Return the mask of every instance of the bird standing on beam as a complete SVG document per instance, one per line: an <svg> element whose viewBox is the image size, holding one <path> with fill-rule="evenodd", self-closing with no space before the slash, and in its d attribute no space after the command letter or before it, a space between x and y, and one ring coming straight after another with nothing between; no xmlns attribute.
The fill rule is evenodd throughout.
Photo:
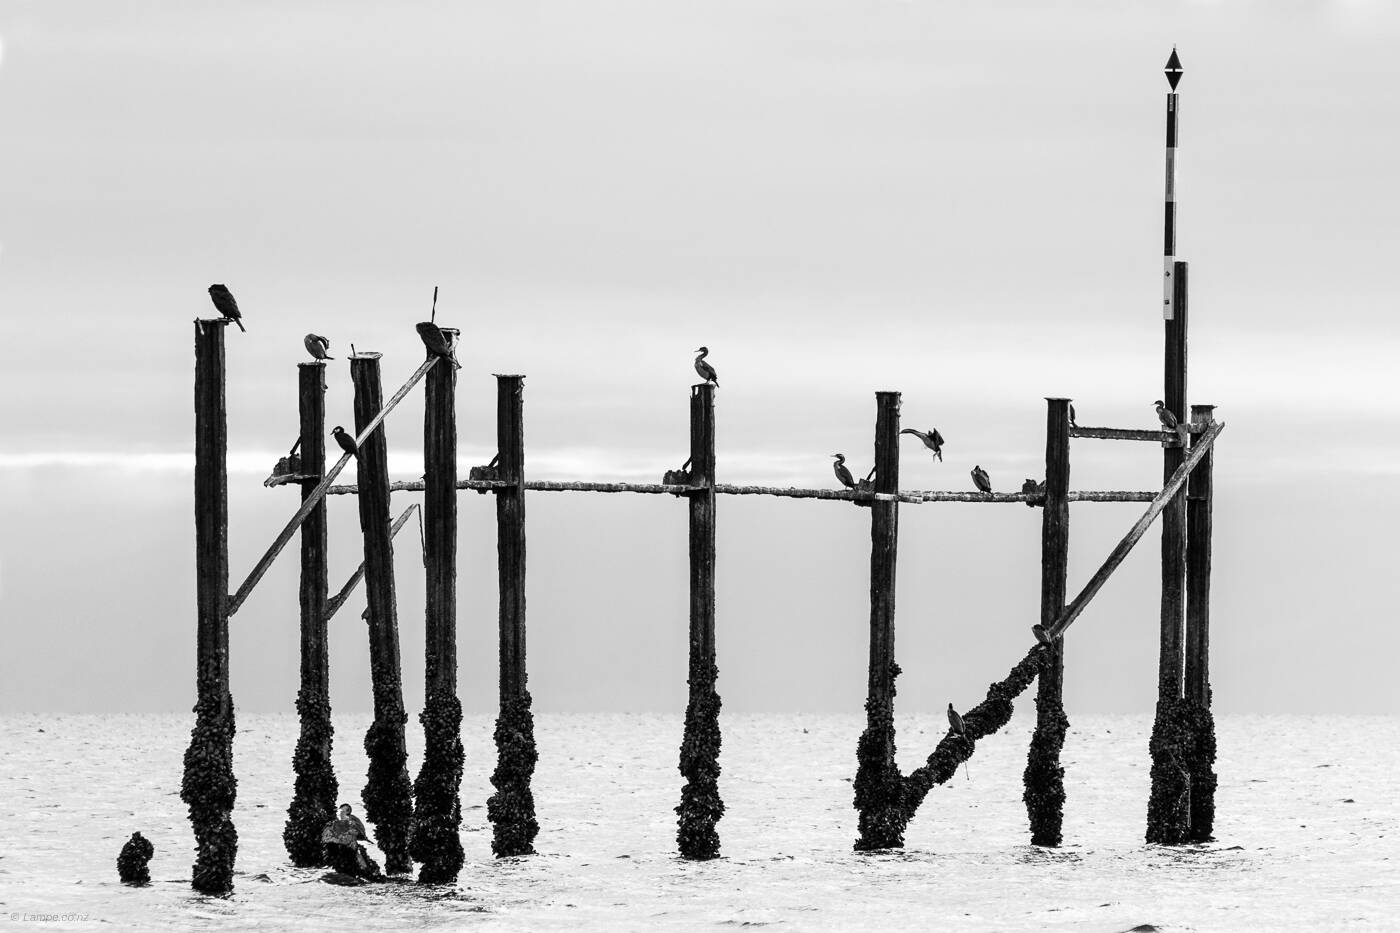
<svg viewBox="0 0 1400 933"><path fill-rule="evenodd" d="M707 383L712 383L717 387L719 386L717 374L716 370L705 359L709 352L708 347L702 346L693 351L698 354L694 363L694 367L699 376Z"/></svg>
<svg viewBox="0 0 1400 933"><path fill-rule="evenodd" d="M208 289L212 302L223 318L233 321L239 327L240 331L247 332L241 321L241 313L234 297L224 284L212 284Z"/></svg>
<svg viewBox="0 0 1400 933"><path fill-rule="evenodd" d="M332 432L333 436L338 444L345 452L354 456L358 459L358 447L354 438L340 426L335 426Z"/></svg>
<svg viewBox="0 0 1400 933"><path fill-rule="evenodd" d="M1074 405L1070 402L1068 405L1068 413L1069 423L1071 427L1077 427L1076 415Z"/></svg>
<svg viewBox="0 0 1400 933"><path fill-rule="evenodd" d="M943 459L942 454L943 438L936 428L930 428L926 433L911 428L901 430L899 434L910 434L916 436L932 453L934 459L941 462Z"/></svg>
<svg viewBox="0 0 1400 933"><path fill-rule="evenodd" d="M985 494L992 494L992 487L990 481L989 474L978 465L975 465L971 473L974 484L978 490Z"/></svg>
<svg viewBox="0 0 1400 933"><path fill-rule="evenodd" d="M845 487L854 489L857 485L855 480L849 469L845 465L845 458L844 454L838 453L831 454L835 459L833 469L836 477L841 483Z"/></svg>
<svg viewBox="0 0 1400 933"><path fill-rule="evenodd" d="M1186 442L1185 432L1174 413L1167 408L1160 398L1153 403L1160 422L1164 429L1177 435L1179 442L1184 446Z"/></svg>
<svg viewBox="0 0 1400 933"><path fill-rule="evenodd" d="M416 325L416 329L421 339L428 351L451 362L456 369L460 369L461 365L456 359L451 345L445 333L432 322L421 322Z"/></svg>
<svg viewBox="0 0 1400 933"><path fill-rule="evenodd" d="M307 350L314 359L319 360L331 360L335 358L328 356L329 341L326 337L310 333L304 337L304 344Z"/></svg>
<svg viewBox="0 0 1400 933"><path fill-rule="evenodd" d="M966 738L966 726L962 716L957 712L950 702L947 708L947 716L950 728L953 733Z"/></svg>

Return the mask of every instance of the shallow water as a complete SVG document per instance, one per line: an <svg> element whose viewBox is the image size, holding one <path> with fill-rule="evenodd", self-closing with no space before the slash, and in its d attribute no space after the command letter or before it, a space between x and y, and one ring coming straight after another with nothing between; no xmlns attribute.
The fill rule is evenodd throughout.
<svg viewBox="0 0 1400 933"><path fill-rule="evenodd" d="M1177 849L1142 844L1148 781L1148 717L1076 716L1065 747L1068 795L1064 848L1049 852L1028 846L1020 780L1032 719L1022 711L1005 731L981 742L968 770L932 792L910 827L904 852L857 855L850 783L861 716L724 715L721 790L728 808L720 826L725 858L693 865L673 857L680 716L537 715L540 760L534 786L541 829L534 858L494 860L485 809L494 757L489 716L467 717L462 836L468 864L453 891L394 885L348 888L319 883L321 871L291 869L281 843L297 726L294 715L240 715L235 749L240 845L235 894L223 899L196 896L188 884L194 842L178 790L191 716L0 716L0 926L7 929L370 930L406 928L519 930L718 929L756 925L779 930L1126 930L1145 923L1164 930L1400 929L1400 811L1394 782L1400 763L1400 717L1221 717L1216 843ZM339 716L335 760L343 798L357 804L366 764L360 745L369 717ZM156 846L151 887L119 885L114 861L127 836L139 828ZM900 764L917 765L946 729L941 713L899 717ZM410 722L410 773L416 775L421 728Z"/></svg>

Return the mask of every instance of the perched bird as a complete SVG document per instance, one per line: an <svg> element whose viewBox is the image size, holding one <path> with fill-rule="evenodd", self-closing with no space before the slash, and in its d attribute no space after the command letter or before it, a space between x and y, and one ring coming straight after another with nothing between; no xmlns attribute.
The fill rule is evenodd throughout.
<svg viewBox="0 0 1400 933"><path fill-rule="evenodd" d="M1050 644L1052 639L1044 626L1040 622L1032 625L1032 631L1037 640L1042 644Z"/></svg>
<svg viewBox="0 0 1400 933"><path fill-rule="evenodd" d="M329 341L326 337L310 333L304 337L304 344L307 350L314 359L321 360L330 360L335 358L329 356L327 352L329 348Z"/></svg>
<svg viewBox="0 0 1400 933"><path fill-rule="evenodd" d="M1069 422L1071 427L1077 427L1075 408L1073 404L1069 402L1068 409Z"/></svg>
<svg viewBox="0 0 1400 933"><path fill-rule="evenodd" d="M358 448L355 440L353 436L347 432L340 426L334 426L332 433L339 446L347 453L354 455L358 458Z"/></svg>
<svg viewBox="0 0 1400 933"><path fill-rule="evenodd" d="M971 472L971 476L977 489L983 493L988 494L992 494L992 488L988 473L979 466L981 465L976 465Z"/></svg>
<svg viewBox="0 0 1400 933"><path fill-rule="evenodd" d="M961 715L956 711L950 702L947 708L947 716L951 731L959 735L966 737L966 725Z"/></svg>
<svg viewBox="0 0 1400 933"><path fill-rule="evenodd" d="M717 388L719 385L716 370L705 359L709 352L708 347L702 346L694 350L698 355L694 363L694 367L699 376L708 383L712 381Z"/></svg>
<svg viewBox="0 0 1400 933"><path fill-rule="evenodd" d="M454 352L448 339L441 329L431 322L421 322L416 325L416 329L424 345L430 352L451 362L456 369L460 369L461 365L455 358Z"/></svg>
<svg viewBox="0 0 1400 933"><path fill-rule="evenodd" d="M838 453L831 454L835 459L833 467L836 478L847 488L856 488L856 483L850 471L845 465L845 458L844 454Z"/></svg>
<svg viewBox="0 0 1400 933"><path fill-rule="evenodd" d="M900 430L900 434L911 434L917 437L933 454L934 459L942 462L942 447L945 441L936 428L931 428L925 433L912 428Z"/></svg>
<svg viewBox="0 0 1400 933"><path fill-rule="evenodd" d="M1177 435L1180 442L1183 446L1186 442L1185 433L1176 416L1165 405L1163 401L1159 399L1153 403L1160 422L1164 429Z"/></svg>
<svg viewBox="0 0 1400 933"><path fill-rule="evenodd" d="M238 325L241 331L247 332L241 321L241 313L234 297L224 284L214 284L208 287L208 291L215 307L224 318L232 321Z"/></svg>

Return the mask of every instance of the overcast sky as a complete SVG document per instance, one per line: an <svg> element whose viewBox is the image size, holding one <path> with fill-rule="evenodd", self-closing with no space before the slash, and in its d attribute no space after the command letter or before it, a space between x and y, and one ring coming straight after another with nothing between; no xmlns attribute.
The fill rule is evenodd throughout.
<svg viewBox="0 0 1400 933"><path fill-rule="evenodd" d="M226 282L242 305L249 333L228 333L233 586L295 508L296 493L259 482L296 435L295 368L307 330L383 353L387 395L422 358L414 328L440 285L439 322L464 329L458 401L463 469L492 455L495 371L526 373L527 470L533 478L655 479L686 457L691 348L707 343L717 370L720 480L830 486L832 450L869 469L876 389L902 390L904 424L943 432L947 462L934 465L912 441L902 452L905 487L966 489L975 462L1004 490L1043 472L1044 395L1073 396L1082 423L1150 427L1161 386L1160 270L1164 62L1175 42L1183 59L1178 254L1191 262L1191 400L1220 405L1213 644L1216 705L1224 711L1400 712L1394 676L1400 413L1396 406L1397 94L1400 14L1382 2L958 4L861 0L399 3L9 3L0 18L0 710L186 710L193 701L192 318L211 314L206 286ZM685 700L686 510L672 498L536 494L529 496L530 684L540 710L680 710ZM719 512L718 683L728 709L859 711L864 698L869 513L841 503L724 498ZM901 710L968 706L1021 655L1038 612L1039 513L1020 506L923 505L902 510L898 626ZM1069 711L1148 710L1156 692L1157 534L1150 535L1074 628L1066 648ZM296 549L288 551L233 622L232 688L241 709L290 711L297 686ZM463 496L460 541L461 691L469 710L490 710L495 695L494 515L489 497ZM1072 487L1148 489L1161 480L1156 447L1076 441ZM333 623L333 700L341 711L371 706L360 595ZM1076 592L1141 509L1136 505L1074 506L1070 589ZM397 562L407 701L421 704L423 618L416 533L405 532ZM412 397L387 425L396 476L417 477L421 396ZM353 502L332 502L333 588L361 558ZM344 359L330 367L329 423L353 420Z"/></svg>

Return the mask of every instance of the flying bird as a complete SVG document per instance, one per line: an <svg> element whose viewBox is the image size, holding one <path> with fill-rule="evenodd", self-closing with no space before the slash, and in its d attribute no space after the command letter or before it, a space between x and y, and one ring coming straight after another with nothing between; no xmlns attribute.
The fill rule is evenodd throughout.
<svg viewBox="0 0 1400 933"><path fill-rule="evenodd" d="M857 485L850 471L845 465L845 458L844 454L838 453L831 454L835 459L833 467L836 478L847 488L855 488Z"/></svg>
<svg viewBox="0 0 1400 933"><path fill-rule="evenodd" d="M424 345L430 352L451 362L455 368L460 369L461 365L455 358L450 342L441 329L431 322L421 322L416 325L416 329Z"/></svg>
<svg viewBox="0 0 1400 933"><path fill-rule="evenodd" d="M336 441L345 452L355 456L358 460L358 448L355 440L353 436L347 432L340 426L334 426L332 433Z"/></svg>
<svg viewBox="0 0 1400 933"><path fill-rule="evenodd" d="M705 359L710 351L705 346L701 346L694 351L698 354L694 363L694 367L699 376L707 383L713 382L716 387L719 386L717 374L716 370Z"/></svg>
<svg viewBox="0 0 1400 933"><path fill-rule="evenodd" d="M911 428L901 430L900 434L911 434L917 437L933 454L933 458L941 462L943 459L942 454L943 438L936 428L930 428L926 433Z"/></svg>
<svg viewBox="0 0 1400 933"><path fill-rule="evenodd" d="M988 473L979 466L981 465L976 465L971 472L971 476L977 489L983 493L988 494L992 494L992 488Z"/></svg>
<svg viewBox="0 0 1400 933"><path fill-rule="evenodd" d="M307 350L314 359L319 360L330 360L335 358L328 355L329 341L326 337L310 333L304 337L304 344Z"/></svg>
<svg viewBox="0 0 1400 933"><path fill-rule="evenodd" d="M1185 433L1176 416L1165 405L1163 401L1159 399L1153 403L1160 422L1164 429L1177 435L1181 444L1185 446L1186 440Z"/></svg>
<svg viewBox="0 0 1400 933"><path fill-rule="evenodd" d="M223 318L230 320L237 324L241 331L247 332L241 321L241 313L234 297L224 284L212 284L208 289L212 302Z"/></svg>
<svg viewBox="0 0 1400 933"><path fill-rule="evenodd" d="M947 708L947 716L951 731L966 738L966 726L962 716L956 711L950 702Z"/></svg>

